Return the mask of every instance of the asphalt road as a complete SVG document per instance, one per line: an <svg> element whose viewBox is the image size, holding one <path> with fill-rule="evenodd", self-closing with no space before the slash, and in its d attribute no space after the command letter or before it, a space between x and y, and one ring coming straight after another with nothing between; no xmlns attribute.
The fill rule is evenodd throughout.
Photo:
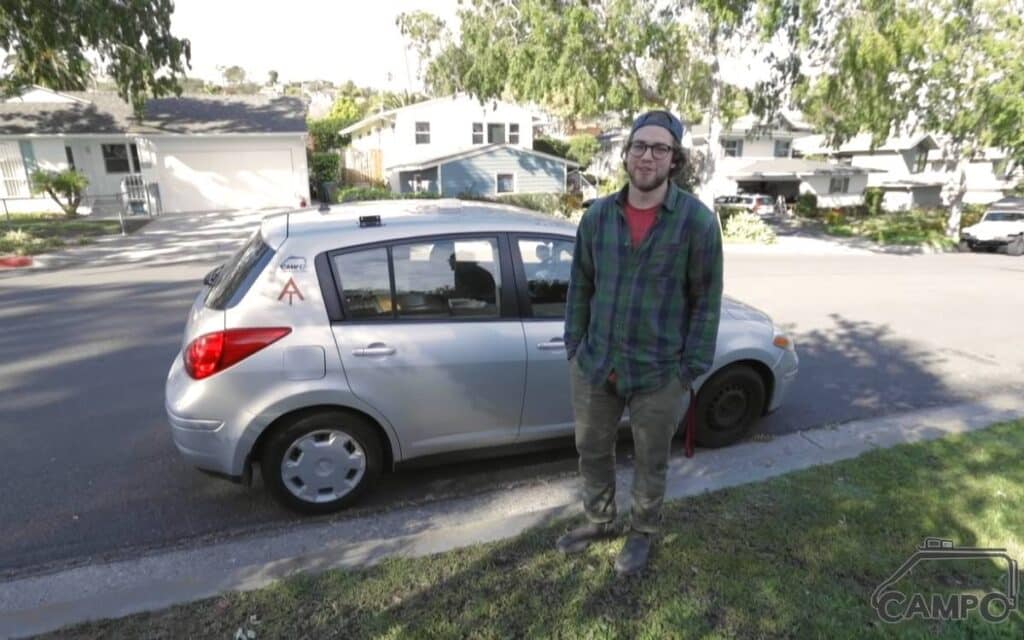
<svg viewBox="0 0 1024 640"><path fill-rule="evenodd" d="M167 369L180 346L182 325L199 280L212 264L205 262L167 266L135 265L65 270L0 279L0 449L5 453L0 472L0 575L14 575L97 558L129 555L150 549L251 533L256 530L302 525L300 520L275 506L261 490L251 490L200 474L183 464L171 442L162 409L162 388ZM1020 320L1024 315L1024 260L1001 255L867 256L776 256L727 254L726 292L766 311L795 336L802 362L801 375L784 408L763 420L757 433L777 434L911 409L954 403L1009 388L1024 389L1024 352ZM359 508L359 512L569 474L575 471L574 453L569 446L541 453L404 472L390 476Z"/></svg>

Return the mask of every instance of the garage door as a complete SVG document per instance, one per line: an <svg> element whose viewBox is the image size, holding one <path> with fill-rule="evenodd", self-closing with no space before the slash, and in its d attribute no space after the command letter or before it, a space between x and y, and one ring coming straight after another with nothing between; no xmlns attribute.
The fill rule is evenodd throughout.
<svg viewBox="0 0 1024 640"><path fill-rule="evenodd" d="M297 202L296 191L297 178L294 174L291 149L250 150L229 151L177 151L162 155L160 189L164 210L170 212L295 206Z"/></svg>

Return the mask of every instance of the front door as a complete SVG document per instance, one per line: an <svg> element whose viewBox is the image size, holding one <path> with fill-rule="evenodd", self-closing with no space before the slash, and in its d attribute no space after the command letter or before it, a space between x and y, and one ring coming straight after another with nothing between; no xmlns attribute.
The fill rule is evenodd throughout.
<svg viewBox="0 0 1024 640"><path fill-rule="evenodd" d="M333 265L341 286L345 320L332 326L352 392L385 416L397 433L406 457L513 443L518 430L525 380L525 350L521 323L511 311L510 275L502 272L498 238L464 236L414 241L334 254Z"/></svg>

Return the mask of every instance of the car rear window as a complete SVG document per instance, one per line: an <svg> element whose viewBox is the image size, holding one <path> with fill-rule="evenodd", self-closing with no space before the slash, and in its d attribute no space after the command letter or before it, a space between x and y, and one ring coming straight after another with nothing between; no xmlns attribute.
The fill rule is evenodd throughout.
<svg viewBox="0 0 1024 640"><path fill-rule="evenodd" d="M220 267L204 303L210 309L223 310L234 306L240 301L275 253L264 241L258 229L235 254Z"/></svg>
<svg viewBox="0 0 1024 640"><path fill-rule="evenodd" d="M1024 221L1024 212L1018 212L993 211L986 214L984 219L987 221L1015 222Z"/></svg>

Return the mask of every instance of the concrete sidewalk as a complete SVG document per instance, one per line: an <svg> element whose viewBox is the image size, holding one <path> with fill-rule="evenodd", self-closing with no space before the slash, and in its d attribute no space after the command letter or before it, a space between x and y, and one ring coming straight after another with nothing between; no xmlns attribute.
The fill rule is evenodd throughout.
<svg viewBox="0 0 1024 640"><path fill-rule="evenodd" d="M138 559L82 567L0 583L0 637L23 637L94 619L113 618L211 597L224 592L259 589L292 574L367 566L391 556L417 557L511 537L533 527L580 512L575 477L503 489L492 493L396 510L370 516L306 526L289 531L191 549L162 552ZM766 442L750 441L720 450L699 450L693 459L677 457L670 464L667 498L674 499L731 486L758 481L800 469L851 458L871 450L977 430L995 423L1024 417L1024 395L1003 393L980 401L793 433ZM620 474L620 507L628 508L628 474Z"/></svg>

